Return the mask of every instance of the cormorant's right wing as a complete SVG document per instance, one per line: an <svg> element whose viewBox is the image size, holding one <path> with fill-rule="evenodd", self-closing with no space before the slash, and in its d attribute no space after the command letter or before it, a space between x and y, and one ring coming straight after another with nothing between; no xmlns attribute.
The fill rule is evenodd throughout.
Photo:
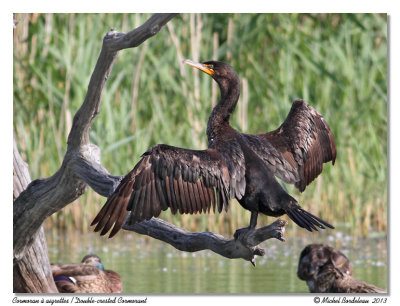
<svg viewBox="0 0 400 306"><path fill-rule="evenodd" d="M156 145L142 155L141 159L131 172L127 174L105 204L93 221L92 225L97 224L95 231L101 231L101 235L107 233L114 224L110 237L116 234L122 226L128 211L131 211L129 224L146 220L159 215L161 211L170 208L174 215L177 211L181 214L190 214L210 211L211 206L221 212L223 207L228 208L230 195L236 193L232 190L230 173L219 152L213 149L202 150L198 151L179 148L166 145Z"/></svg>

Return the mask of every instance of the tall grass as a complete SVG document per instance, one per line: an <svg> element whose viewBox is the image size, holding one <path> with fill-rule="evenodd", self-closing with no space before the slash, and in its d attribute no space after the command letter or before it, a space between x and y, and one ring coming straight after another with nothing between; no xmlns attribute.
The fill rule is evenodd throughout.
<svg viewBox="0 0 400 306"><path fill-rule="evenodd" d="M286 187L300 202L302 206L336 225L346 227L355 235L362 236L372 231L385 231L387 226L387 44L386 15L361 14L183 14L171 21L160 33L137 48L120 52L104 92L100 113L94 121L90 134L91 140L102 149L102 163L114 174L125 174L132 168L145 150L157 143L200 149L206 147L205 129L208 116L219 95L217 88L211 78L181 64L184 58L199 60L217 59L229 62L237 71L242 80L242 96L230 124L243 132L257 133L275 129L285 118L294 99L302 97L323 114L333 131L336 140L338 156L335 166L326 165L322 174L301 194L291 186ZM14 128L21 153L29 164L32 178L46 177L54 173L59 167L66 149L66 141L72 118L84 99L89 79L101 48L102 38L110 27L126 32L148 19L149 14L18 14L14 17L19 21L14 36ZM163 218L192 230L209 230L229 232L248 224L249 214L234 201L228 214L201 216L171 216L169 211L162 214ZM88 225L106 199L91 191L49 219L47 227L88 230ZM271 221L262 216L259 224Z"/></svg>

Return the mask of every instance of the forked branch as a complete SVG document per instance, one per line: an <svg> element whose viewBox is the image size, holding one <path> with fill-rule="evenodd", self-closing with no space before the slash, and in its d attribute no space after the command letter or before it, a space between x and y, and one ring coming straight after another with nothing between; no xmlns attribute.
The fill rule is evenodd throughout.
<svg viewBox="0 0 400 306"><path fill-rule="evenodd" d="M262 242L268 239L275 238L282 241L286 241L283 237L287 221L279 219L267 226L258 229L245 232L236 239L228 239L218 234L211 232L190 232L173 225L160 219L153 218L148 221L144 221L133 225L124 224L123 229L133 231L140 234L147 235L151 237L165 242L182 251L191 252L195 252L208 249L222 256L229 258L241 258L250 261L255 267L255 255L262 256L265 254L265 250L257 246Z"/></svg>
<svg viewBox="0 0 400 306"><path fill-rule="evenodd" d="M154 14L141 26L127 33L120 33L114 30L109 31L104 38L102 49L91 77L86 96L81 107L74 116L73 123L68 139L67 151L60 169L51 177L33 181L14 202L14 259L18 260L32 243L45 218L58 211L79 197L85 192L88 185L98 193L104 196L108 196L115 190L122 177L112 175L100 164L100 149L89 141L89 131L93 120L99 111L103 90L119 50L135 47L156 34L175 14ZM190 233L159 219L155 219L123 228L164 241L181 250L192 252L204 249L209 249L223 256L230 258L241 258L251 261L254 265L254 255L264 255L264 250L256 245L267 239L274 238L282 240L286 221L278 220L269 226L253 231L248 232L236 241L227 239L215 233Z"/></svg>

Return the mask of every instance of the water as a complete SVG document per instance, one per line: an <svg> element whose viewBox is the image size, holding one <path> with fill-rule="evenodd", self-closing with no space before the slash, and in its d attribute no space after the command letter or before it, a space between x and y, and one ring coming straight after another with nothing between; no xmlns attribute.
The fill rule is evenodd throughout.
<svg viewBox="0 0 400 306"><path fill-rule="evenodd" d="M182 252L163 242L136 234L123 231L111 239L100 237L92 233L84 234L64 235L47 233L50 259L52 263L65 263L80 262L83 256L90 253L94 253L100 256L106 269L114 270L121 275L124 293L307 293L308 289L305 282L298 279L296 274L299 255L302 249L309 243L326 243L341 250L349 258L354 270L355 278L371 283L381 288L387 289L387 248L386 237L380 237L356 240L349 236L337 231L328 233L304 234L300 237L286 237L287 242L283 243L275 239L268 240L260 245L267 250L266 255L256 259L256 267L241 259L227 259L207 250L194 253Z"/></svg>

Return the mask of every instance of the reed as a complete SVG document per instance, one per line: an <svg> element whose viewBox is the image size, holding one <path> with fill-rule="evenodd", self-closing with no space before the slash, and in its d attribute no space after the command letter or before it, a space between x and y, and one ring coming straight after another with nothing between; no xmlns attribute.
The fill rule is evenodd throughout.
<svg viewBox="0 0 400 306"><path fill-rule="evenodd" d="M139 159L142 153L156 143L201 149L206 147L205 129L209 113L218 96L217 89L210 78L181 65L183 57L198 60L217 59L229 62L238 72L242 79L243 93L231 123L235 128L252 134L275 129L285 118L295 98L304 98L322 113L331 127L336 138L338 155L335 166L326 165L321 176L300 195L291 185L286 187L300 202L302 206L332 223L349 229L355 236L364 236L373 231L387 231L387 15L365 14L183 14L173 20L156 36L138 48L121 52L116 62L103 95L101 111L94 122L90 135L92 141L102 149L102 163L114 174L126 174ZM59 167L66 149L66 140L71 124L72 117L83 101L88 83L100 49L103 36L109 28L126 31L141 24L150 15L144 14L18 14L14 17L19 21L14 34L14 129L20 150L30 167L32 179L52 175ZM201 216L172 216L168 211L162 214L163 218L193 230L208 230L227 232L248 225L249 214L234 201L228 214ZM90 191L47 221L47 228L88 230L88 225L106 199ZM271 222L266 217L259 222Z"/></svg>

